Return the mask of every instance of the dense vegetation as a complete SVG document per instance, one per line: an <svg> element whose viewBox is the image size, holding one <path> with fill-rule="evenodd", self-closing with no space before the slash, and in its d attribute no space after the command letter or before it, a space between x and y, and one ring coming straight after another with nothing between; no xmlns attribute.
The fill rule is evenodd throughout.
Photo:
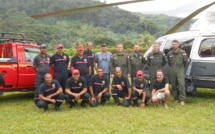
<svg viewBox="0 0 215 134"><path fill-rule="evenodd" d="M128 49L133 43L138 43L143 47L152 43L155 39L163 34L175 24L183 18L171 17L164 15L145 15L137 13L133 13L120 9L117 7L112 7L80 12L44 18L42 19L33 19L29 17L33 15L50 12L76 8L90 6L94 5L105 4L95 0L63 0L59 1L47 0L19 0L15 1L11 0L0 0L0 26L1 32L17 32L28 33L29 37L35 39L38 44L44 43L48 44L55 44L60 43L64 44L66 48L73 48L80 44L84 44L88 41L93 41L96 46L104 42L110 46L114 46L117 42L122 42L126 43ZM180 30L188 30L189 25L193 22L189 22ZM50 45L49 49L54 48Z"/></svg>

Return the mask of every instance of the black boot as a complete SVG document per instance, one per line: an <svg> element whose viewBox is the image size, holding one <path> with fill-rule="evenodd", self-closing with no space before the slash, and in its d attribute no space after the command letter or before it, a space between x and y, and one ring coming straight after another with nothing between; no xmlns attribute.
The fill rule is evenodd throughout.
<svg viewBox="0 0 215 134"><path fill-rule="evenodd" d="M116 107L117 106L121 105L120 101L118 97L119 96L112 96L114 99Z"/></svg>
<svg viewBox="0 0 215 134"><path fill-rule="evenodd" d="M48 109L48 105L47 105L44 107L44 111L47 111Z"/></svg>
<svg viewBox="0 0 215 134"><path fill-rule="evenodd" d="M69 108L71 108L75 106L74 102L72 100L67 102L70 104Z"/></svg>
<svg viewBox="0 0 215 134"><path fill-rule="evenodd" d="M55 105L55 110L58 111L63 111L59 108L62 103L63 102L56 102Z"/></svg>
<svg viewBox="0 0 215 134"><path fill-rule="evenodd" d="M81 108L82 107L86 108L85 101L86 100L82 100L81 104Z"/></svg>
<svg viewBox="0 0 215 134"><path fill-rule="evenodd" d="M106 101L106 100L101 99L100 103L103 107L105 105Z"/></svg>
<svg viewBox="0 0 215 134"><path fill-rule="evenodd" d="M133 100L134 104L134 107L138 107L138 103L137 100Z"/></svg>

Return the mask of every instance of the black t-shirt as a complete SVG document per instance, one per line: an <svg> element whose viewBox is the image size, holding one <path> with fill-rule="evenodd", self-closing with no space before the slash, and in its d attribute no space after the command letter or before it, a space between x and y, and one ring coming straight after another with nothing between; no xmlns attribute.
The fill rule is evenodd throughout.
<svg viewBox="0 0 215 134"><path fill-rule="evenodd" d="M158 82L157 79L154 81L154 85L153 85L152 89L158 90L164 88L166 84L169 84L169 81L167 77L164 77L164 78L162 82Z"/></svg>
<svg viewBox="0 0 215 134"><path fill-rule="evenodd" d="M91 85L93 89L93 93L99 93L103 91L105 89L103 88L108 88L109 86L109 82L107 78L106 76L105 78L104 74L101 79L97 76L99 75L93 75L90 80L90 87Z"/></svg>
<svg viewBox="0 0 215 134"><path fill-rule="evenodd" d="M88 74L88 67L91 66L90 62L87 56L85 54L81 60L78 56L77 54L76 56L74 56L71 60L71 65L69 66L76 68L74 69L78 69L80 71L81 75L84 74Z"/></svg>
<svg viewBox="0 0 215 134"><path fill-rule="evenodd" d="M51 85L50 86L45 83L45 82L41 84L38 90L38 94L41 94L46 97L47 96L48 96L55 93L60 87L61 89L61 87L58 81L56 80L52 80Z"/></svg>
<svg viewBox="0 0 215 134"><path fill-rule="evenodd" d="M63 53L62 56L57 53L56 53L51 57L50 64L54 64L54 71L57 72L66 72L67 70L67 66L69 62L69 58L67 54Z"/></svg>
<svg viewBox="0 0 215 134"><path fill-rule="evenodd" d="M122 91L124 92L128 92L128 88L132 88L131 87L130 83L127 77L123 74L121 78L119 78L115 75L112 82L112 85L121 85L123 89Z"/></svg>
<svg viewBox="0 0 215 134"><path fill-rule="evenodd" d="M87 84L85 78L84 78L80 76L77 83L76 81L75 83L74 78L72 78L72 77L67 80L66 85L66 89L69 88L71 92L75 93L79 93L84 89L82 88L87 88Z"/></svg>
<svg viewBox="0 0 215 134"><path fill-rule="evenodd" d="M132 86L138 89L141 89L145 92L149 91L148 90L148 86L149 86L147 81L144 79L142 81L138 81L137 77L135 77L133 78L133 82Z"/></svg>

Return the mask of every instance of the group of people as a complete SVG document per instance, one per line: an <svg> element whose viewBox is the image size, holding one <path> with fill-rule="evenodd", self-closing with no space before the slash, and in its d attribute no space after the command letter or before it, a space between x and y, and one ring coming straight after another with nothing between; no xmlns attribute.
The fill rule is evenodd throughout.
<svg viewBox="0 0 215 134"><path fill-rule="evenodd" d="M82 99L81 106L85 108L88 103L91 107L95 107L99 105L105 105L106 101L108 101L112 95L116 105L120 105L128 107L133 100L133 102L135 107L145 107L150 99L152 106L157 100L160 104L164 103L164 107L168 109L169 108L168 103L170 96L169 85L169 81L167 77L165 77L162 67L168 62L170 68L171 75L172 93L176 103L180 103L181 105L185 105L185 101L186 95L185 91L184 70L187 60L187 56L185 52L179 48L179 43L177 40L173 40L172 44L173 48L166 57L163 52L159 51L159 44L155 42L153 45L153 51L147 55L147 59L144 58L143 54L139 52L139 45L135 44L133 48L134 52L130 54L125 53L123 50L123 44L117 44L117 51L114 55L107 51L107 44L101 44L101 51L94 55L92 51L93 46L93 42L87 42L85 51L82 45L77 47L77 55L73 56L70 63L71 73L71 77L69 78L67 69L69 64L69 56L63 52L63 45L59 43L56 47L57 51L54 55L50 56L46 53L46 44L40 44L40 53L34 59L33 65L36 71L36 83L35 103L37 107L42 108L46 111L48 108L48 104L55 104L55 111L61 111L60 106L65 99L67 104L68 102L71 109L78 104L79 99ZM144 79L144 74L143 67L148 65L150 72L150 87L147 80ZM54 71L54 80L49 72L50 66ZM137 103L139 98L141 101L140 105ZM109 91L109 84L111 87L111 94ZM119 97L123 98L122 103L119 98ZM110 84L110 78L112 78L112 83ZM94 74L94 69L97 72ZM131 77L131 83L129 80Z"/></svg>

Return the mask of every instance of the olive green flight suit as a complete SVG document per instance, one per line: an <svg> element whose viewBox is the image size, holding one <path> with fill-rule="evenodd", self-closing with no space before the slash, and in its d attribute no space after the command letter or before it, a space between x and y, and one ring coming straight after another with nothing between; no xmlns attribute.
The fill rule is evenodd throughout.
<svg viewBox="0 0 215 134"><path fill-rule="evenodd" d="M156 53L152 51L152 52L149 53L147 57L147 65L149 66L150 82L150 91L152 91L152 89L154 82L156 78L156 72L158 69L162 69L163 66L166 65L166 60L165 55L164 53L160 51Z"/></svg>
<svg viewBox="0 0 215 134"><path fill-rule="evenodd" d="M143 67L146 62L144 57L142 53L138 53L137 57L136 58L135 53L130 53L132 54L129 54L130 65L131 69L130 73L131 75L131 82L133 82L133 78L136 77L136 73L138 70L142 70L143 72Z"/></svg>
<svg viewBox="0 0 215 134"><path fill-rule="evenodd" d="M172 89L172 93L175 100L185 101L186 96L185 81L185 69L188 59L186 52L180 49L179 48L178 52L174 52L173 50L169 51L168 56L167 54L168 62L168 63L170 67L171 74L170 74Z"/></svg>
<svg viewBox="0 0 215 134"><path fill-rule="evenodd" d="M123 52L120 56L118 53L113 54L110 60L110 71L111 75L116 73L115 72L116 67L120 67L122 71L122 73L126 75L129 74L130 74L130 63L129 59L128 54Z"/></svg>

